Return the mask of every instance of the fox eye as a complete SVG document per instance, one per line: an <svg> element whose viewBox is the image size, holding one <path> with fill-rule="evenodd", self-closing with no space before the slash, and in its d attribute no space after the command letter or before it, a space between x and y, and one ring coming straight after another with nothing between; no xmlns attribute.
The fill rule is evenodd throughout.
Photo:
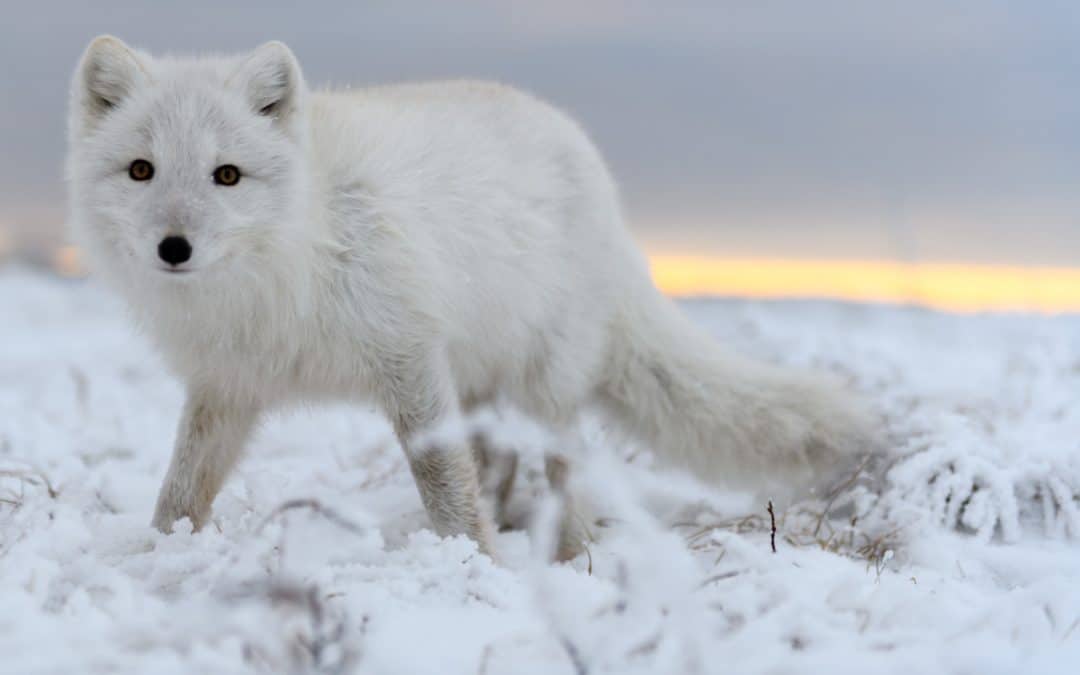
<svg viewBox="0 0 1080 675"><path fill-rule="evenodd" d="M226 186L234 186L239 182L241 175L240 170L234 165L228 164L220 166L214 170L213 175L214 182L219 185Z"/></svg>
<svg viewBox="0 0 1080 675"><path fill-rule="evenodd" d="M154 167L149 161L141 159L136 159L130 164L128 173L131 179L137 181L149 181L154 176Z"/></svg>

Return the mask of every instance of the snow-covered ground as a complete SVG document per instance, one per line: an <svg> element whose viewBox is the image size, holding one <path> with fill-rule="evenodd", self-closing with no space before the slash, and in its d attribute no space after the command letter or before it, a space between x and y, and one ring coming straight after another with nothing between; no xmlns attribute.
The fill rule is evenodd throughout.
<svg viewBox="0 0 1080 675"><path fill-rule="evenodd" d="M890 452L833 499L778 509L777 552L771 552L766 507L748 495L702 488L684 476L650 470L648 455L606 439L598 424L586 425L577 488L593 494L597 517L590 554L563 566L539 564L531 553L546 538L543 526L499 535L504 566L496 566L464 539L441 540L430 532L407 469L386 425L370 410L343 407L300 412L267 424L217 501L213 523L195 535L183 527L167 538L147 526L170 451L182 394L144 340L133 333L117 301L91 283L57 280L11 269L0 272L0 673L545 673L1077 673L1080 665L1080 318L956 317L917 310L818 303L688 302L687 311L732 348L772 361L831 370L848 379L883 411ZM495 432L525 449L538 445L537 431L508 415Z"/></svg>

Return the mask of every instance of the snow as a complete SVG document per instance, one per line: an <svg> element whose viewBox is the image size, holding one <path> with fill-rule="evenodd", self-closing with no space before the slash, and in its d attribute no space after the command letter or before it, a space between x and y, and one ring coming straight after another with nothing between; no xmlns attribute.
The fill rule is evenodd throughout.
<svg viewBox="0 0 1080 675"><path fill-rule="evenodd" d="M3 673L833 673L1075 673L1080 655L1080 418L1080 317L952 316L914 309L803 302L689 301L685 308L721 341L757 358L832 371L847 379L881 410L889 450L839 491L824 519L825 497L778 509L777 552L770 549L768 514L751 495L701 486L685 475L650 468L648 453L608 438L595 420L585 425L574 493L590 494L590 514L603 519L588 555L561 566L540 563L553 501L533 475L517 501L538 511L532 530L500 533L501 566L478 554L470 541L433 536L389 427L372 410L337 406L300 412L269 421L215 503L213 523L194 535L185 520L167 537L148 526L180 408L181 392L144 339L133 332L118 301L95 285L11 269L0 271L0 668ZM543 432L510 414L486 420L502 443L526 448L526 464L535 463Z"/></svg>

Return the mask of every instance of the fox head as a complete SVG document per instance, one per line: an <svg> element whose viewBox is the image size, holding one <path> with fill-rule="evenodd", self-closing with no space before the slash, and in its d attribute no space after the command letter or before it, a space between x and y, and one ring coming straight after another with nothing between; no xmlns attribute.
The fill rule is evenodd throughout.
<svg viewBox="0 0 1080 675"><path fill-rule="evenodd" d="M76 70L70 96L68 174L73 235L93 267L114 281L151 288L184 285L187 280L256 271L271 251L286 246L290 233L299 227L307 207L305 85L296 59L286 45L272 41L237 59L162 60L134 50L116 38L103 36L90 43Z"/></svg>

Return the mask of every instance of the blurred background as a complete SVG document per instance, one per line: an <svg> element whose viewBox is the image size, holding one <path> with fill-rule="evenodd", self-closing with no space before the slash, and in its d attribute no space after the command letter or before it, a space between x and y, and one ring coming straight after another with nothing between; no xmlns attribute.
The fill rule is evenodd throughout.
<svg viewBox="0 0 1080 675"><path fill-rule="evenodd" d="M92 36L107 32L153 52L228 52L248 49L268 39L283 39L297 53L310 84L353 85L453 77L491 78L529 89L579 117L602 149L622 186L630 227L651 258L658 283L669 293L831 298L916 303L960 311L995 309L1080 311L1080 5L1073 2L926 1L635 2L631 1L277 3L188 0L184 2L12 3L0 30L0 259L27 261L66 274L79 274L78 253L65 243L62 171L67 88L76 60Z"/></svg>

